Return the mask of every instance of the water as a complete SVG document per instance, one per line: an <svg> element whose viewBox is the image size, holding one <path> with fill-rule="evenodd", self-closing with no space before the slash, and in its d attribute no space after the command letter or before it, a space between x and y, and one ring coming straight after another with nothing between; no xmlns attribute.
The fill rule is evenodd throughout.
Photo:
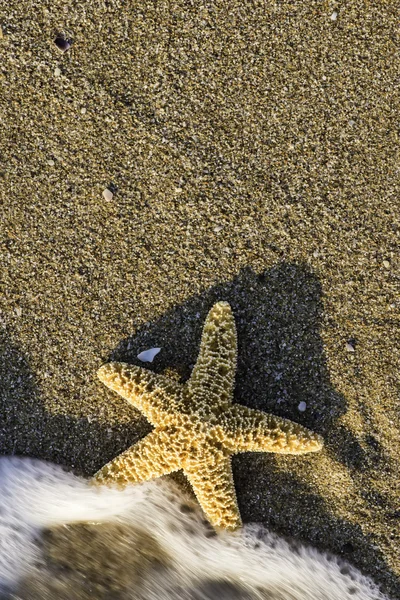
<svg viewBox="0 0 400 600"><path fill-rule="evenodd" d="M84 600L89 599L132 600L386 600L375 585L357 570L340 559L326 555L312 548L287 542L258 525L248 525L234 533L223 532L215 533L205 521L199 507L169 480L159 480L121 490L91 486L88 481L65 471L62 467L32 459L4 456L0 461L0 583L3 594L16 600Z"/></svg>

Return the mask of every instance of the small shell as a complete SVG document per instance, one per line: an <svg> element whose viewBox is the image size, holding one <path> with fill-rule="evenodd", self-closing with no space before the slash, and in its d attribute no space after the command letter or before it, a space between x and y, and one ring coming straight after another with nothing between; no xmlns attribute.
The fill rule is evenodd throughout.
<svg viewBox="0 0 400 600"><path fill-rule="evenodd" d="M301 401L298 406L298 408L299 412L303 412L305 411L307 407L306 402L302 401Z"/></svg>
<svg viewBox="0 0 400 600"><path fill-rule="evenodd" d="M155 356L160 352L161 348L152 348L147 350L146 350L137 355L137 358L143 362L152 362Z"/></svg>

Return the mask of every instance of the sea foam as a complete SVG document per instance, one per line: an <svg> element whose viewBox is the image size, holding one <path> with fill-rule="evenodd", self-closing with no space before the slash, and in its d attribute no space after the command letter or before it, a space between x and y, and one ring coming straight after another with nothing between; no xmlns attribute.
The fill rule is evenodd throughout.
<svg viewBox="0 0 400 600"><path fill-rule="evenodd" d="M43 552L43 534L47 530L57 531L57 526L80 522L91 523L86 532L95 534L104 523L117 523L119 535L111 534L102 546L96 545L100 565L102 552L109 553L113 545L127 546L124 550L124 561L140 557L143 550L129 533L135 530L144 532L151 538L167 559L162 569L153 569L148 577L124 585L117 598L148 600L160 598L167 600L189 599L194 600L387 600L374 584L357 570L340 559L299 544L293 544L269 532L259 525L251 524L234 533L224 532L215 533L206 522L198 506L172 482L162 479L120 490L106 487L97 487L56 465L33 459L3 456L0 460L0 583L3 592L19 590L16 597L27 600L36 596L29 589L29 582L41 582L42 589L60 576ZM73 570L63 576L64 587L71 586L71 598L87 597L72 594ZM52 589L41 590L39 598L61 597ZM116 565L113 577L117 581L128 565ZM91 556L91 571L81 575L87 584L93 571L93 556ZM90 598L101 598L109 596L94 593L91 587ZM108 576L108 585L119 583ZM87 550L90 555L90 543Z"/></svg>

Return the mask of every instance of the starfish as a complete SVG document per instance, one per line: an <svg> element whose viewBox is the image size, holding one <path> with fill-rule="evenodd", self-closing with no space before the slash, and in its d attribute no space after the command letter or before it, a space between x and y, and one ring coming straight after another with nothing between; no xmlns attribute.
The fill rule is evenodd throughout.
<svg viewBox="0 0 400 600"><path fill-rule="evenodd" d="M154 427L153 431L99 470L94 476L94 483L120 486L147 481L180 470L186 475L205 514L213 526L232 530L242 526L231 468L231 455L242 452L268 452L290 454L301 454L320 450L323 444L321 437L302 426L286 419L233 403L233 396L237 357L237 338L234 318L228 302L218 302L210 310L203 329L199 355L189 380L183 385L143 368L125 363L113 362L103 365L98 372L99 379L107 386L119 394L143 413Z"/></svg>

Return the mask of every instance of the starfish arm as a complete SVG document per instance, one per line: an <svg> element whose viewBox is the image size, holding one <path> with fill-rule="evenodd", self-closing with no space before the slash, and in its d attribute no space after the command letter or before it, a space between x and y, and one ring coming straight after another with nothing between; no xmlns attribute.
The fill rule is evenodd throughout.
<svg viewBox="0 0 400 600"><path fill-rule="evenodd" d="M187 385L188 396L195 398L198 405L210 408L228 408L231 404L233 394L237 357L237 338L235 322L230 306L227 302L218 302L212 308L207 317L203 330L199 354L197 361Z"/></svg>
<svg viewBox="0 0 400 600"><path fill-rule="evenodd" d="M213 465L204 465L187 468L184 468L184 472L192 486L198 500L209 522L215 527L220 527L232 530L236 529L242 525L236 495L232 472L230 457L224 457Z"/></svg>
<svg viewBox="0 0 400 600"><path fill-rule="evenodd" d="M101 468L93 477L93 482L97 484L117 485L124 487L129 484L144 482L170 473L180 469L178 454L172 450L169 437L162 431L154 430L144 438Z"/></svg>
<svg viewBox="0 0 400 600"><path fill-rule="evenodd" d="M289 454L301 454L320 450L323 445L323 439L319 435L300 425L287 419L268 414L239 405L234 405L224 414L225 426L227 437L234 452L269 452Z"/></svg>
<svg viewBox="0 0 400 600"><path fill-rule="evenodd" d="M125 363L112 362L102 366L98 372L99 379L108 387L116 392L143 413L152 424L156 426L162 422L166 416L174 414L178 410L179 400L182 392L181 387L176 383L161 375L156 374L146 369Z"/></svg>

